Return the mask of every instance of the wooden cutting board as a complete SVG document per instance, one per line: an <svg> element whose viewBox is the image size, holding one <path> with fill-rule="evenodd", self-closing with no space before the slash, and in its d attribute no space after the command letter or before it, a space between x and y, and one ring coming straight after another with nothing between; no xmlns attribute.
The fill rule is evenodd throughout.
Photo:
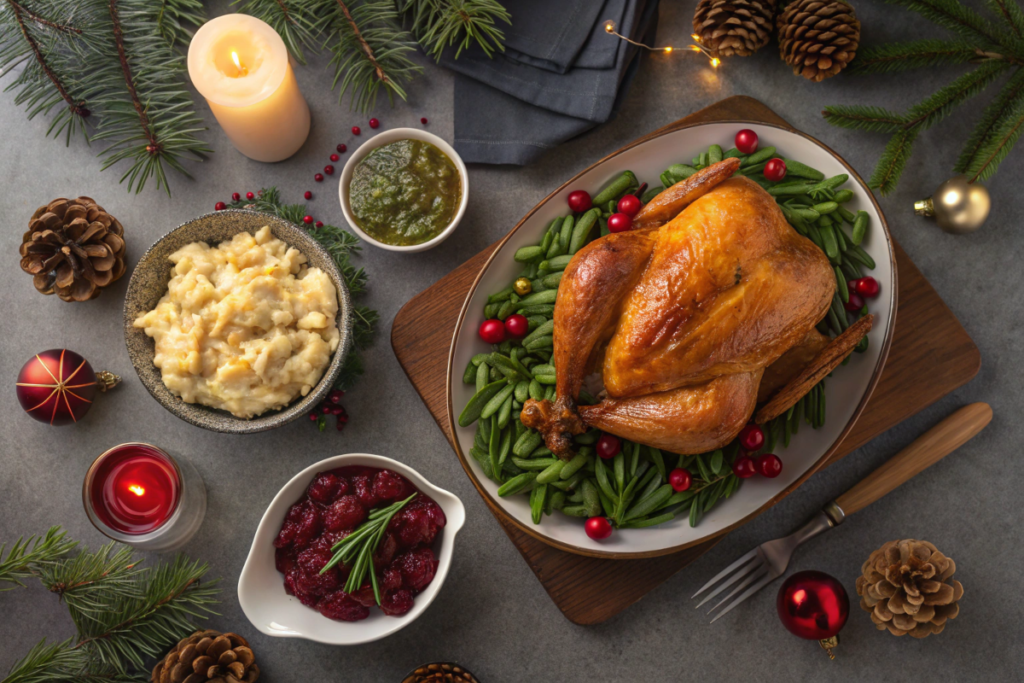
<svg viewBox="0 0 1024 683"><path fill-rule="evenodd" d="M980 368L980 352L959 322L902 249L894 242L899 277L898 308L891 350L883 374L863 414L828 464L836 461L973 378ZM601 623L628 607L712 547L722 536L675 554L640 560L597 559L575 555L553 548L504 522L489 500L488 506L560 610L574 623L585 625ZM396 316L392 328L392 346L400 363L450 443L446 402L446 374L448 353L459 313L473 281L497 243L476 255L407 303ZM763 104L749 97L734 96L690 115L652 134L657 134L695 123L734 120L769 123L789 127L785 121Z"/></svg>

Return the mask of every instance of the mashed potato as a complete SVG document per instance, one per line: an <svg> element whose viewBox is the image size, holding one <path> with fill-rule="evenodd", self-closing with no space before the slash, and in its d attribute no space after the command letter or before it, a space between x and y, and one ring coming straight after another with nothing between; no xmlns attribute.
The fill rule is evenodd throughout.
<svg viewBox="0 0 1024 683"><path fill-rule="evenodd" d="M266 226L254 235L244 232L213 248L202 242L191 243L170 256L173 267L167 293L153 310L139 317L133 324L155 340L154 364L161 370L163 382L169 390L186 401L228 411L239 418L250 418L287 405L300 395L305 395L318 383L339 343L340 334L335 321L338 310L337 291L328 276L318 268L307 268L305 256L273 236Z"/></svg>

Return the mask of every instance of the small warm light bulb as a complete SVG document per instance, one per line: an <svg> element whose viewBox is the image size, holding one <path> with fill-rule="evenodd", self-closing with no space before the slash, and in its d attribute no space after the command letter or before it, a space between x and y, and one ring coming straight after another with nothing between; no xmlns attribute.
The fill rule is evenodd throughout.
<svg viewBox="0 0 1024 683"><path fill-rule="evenodd" d="M664 48L664 52L667 53L671 53L673 50L674 49L670 46L668 46Z"/></svg>
<svg viewBox="0 0 1024 683"><path fill-rule="evenodd" d="M711 64L714 68L719 66L721 62L720 62L719 58L715 57L711 59Z"/></svg>
<svg viewBox="0 0 1024 683"><path fill-rule="evenodd" d="M145 488L139 485L134 484L129 486L128 485L128 489L137 496L142 497L145 493Z"/></svg>
<svg viewBox="0 0 1024 683"><path fill-rule="evenodd" d="M605 31L608 33L613 33L615 26L614 22L609 21L605 25Z"/></svg>
<svg viewBox="0 0 1024 683"><path fill-rule="evenodd" d="M701 52L702 51L700 47L696 45L691 45L690 48L690 50L697 52Z"/></svg>

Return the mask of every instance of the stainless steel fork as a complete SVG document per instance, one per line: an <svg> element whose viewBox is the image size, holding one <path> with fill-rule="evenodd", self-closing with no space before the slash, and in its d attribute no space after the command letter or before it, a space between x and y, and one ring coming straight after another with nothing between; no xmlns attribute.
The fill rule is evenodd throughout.
<svg viewBox="0 0 1024 683"><path fill-rule="evenodd" d="M708 611L708 615L730 602L711 619L713 623L785 572L796 548L817 535L842 523L847 516L864 508L955 450L983 429L991 421L992 411L987 403L974 403L961 408L930 429L846 492L828 504L813 518L791 535L764 543L745 554L714 577L693 595L691 600L715 587L697 604L698 608L731 587L731 591Z"/></svg>

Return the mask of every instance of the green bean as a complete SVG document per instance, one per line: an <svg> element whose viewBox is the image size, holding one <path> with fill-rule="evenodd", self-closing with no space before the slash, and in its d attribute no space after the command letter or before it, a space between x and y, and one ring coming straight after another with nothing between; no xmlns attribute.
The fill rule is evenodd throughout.
<svg viewBox="0 0 1024 683"><path fill-rule="evenodd" d="M842 303L839 299L838 293L835 293L831 304L832 310L835 314L837 320L839 324L839 332L845 331L849 325L848 318Z"/></svg>
<svg viewBox="0 0 1024 683"><path fill-rule="evenodd" d="M661 174L659 178L662 184L666 188L670 187L678 182L674 176L667 170ZM696 172L696 169L693 170Z"/></svg>
<svg viewBox="0 0 1024 683"><path fill-rule="evenodd" d="M497 413L499 429L504 429L508 424L511 418L511 413L514 401L514 396L510 395L502 405Z"/></svg>
<svg viewBox="0 0 1024 683"><path fill-rule="evenodd" d="M761 149L748 156L745 160L741 162L741 168L753 166L767 161L776 155L776 148L770 146Z"/></svg>
<svg viewBox="0 0 1024 683"><path fill-rule="evenodd" d="M737 148L733 147L726 151L723 156L723 159L733 158L737 158L744 159L746 155L740 152Z"/></svg>
<svg viewBox="0 0 1024 683"><path fill-rule="evenodd" d="M506 288L495 294L490 295L487 300L488 303L499 303L509 299L513 292L513 288L511 286Z"/></svg>
<svg viewBox="0 0 1024 683"><path fill-rule="evenodd" d="M548 490L546 485L541 484L536 486L531 492L530 499L531 517L534 524L539 524L544 511Z"/></svg>
<svg viewBox="0 0 1024 683"><path fill-rule="evenodd" d="M654 186L648 188L641 197L642 204L648 203L652 200L659 194L664 191L664 186Z"/></svg>
<svg viewBox="0 0 1024 683"><path fill-rule="evenodd" d="M525 459L517 457L513 455L512 462L518 467L524 470L531 471L542 471L556 462L557 458L537 458Z"/></svg>
<svg viewBox="0 0 1024 683"><path fill-rule="evenodd" d="M545 233L539 246L545 254L551 246L554 241L557 240L557 234L550 231L545 232Z"/></svg>
<svg viewBox="0 0 1024 683"><path fill-rule="evenodd" d="M808 192L810 193L835 190L835 189L845 183L850 177L846 174L841 174L825 179L809 188ZM789 161L787 160L787 172L789 169Z"/></svg>
<svg viewBox="0 0 1024 683"><path fill-rule="evenodd" d="M847 253L850 255L869 269L875 269L876 264L872 257L858 245L853 245Z"/></svg>
<svg viewBox="0 0 1024 683"><path fill-rule="evenodd" d="M708 165L709 156L707 152L703 152L699 155L697 165L702 168Z"/></svg>
<svg viewBox="0 0 1024 683"><path fill-rule="evenodd" d="M542 336L552 333L554 328L554 320L549 320L539 326L521 340L524 345L536 338Z"/></svg>
<svg viewBox="0 0 1024 683"><path fill-rule="evenodd" d="M477 368L475 380L476 386L476 391L480 391L487 386L491 368L487 364L481 363Z"/></svg>
<svg viewBox="0 0 1024 683"><path fill-rule="evenodd" d="M556 394L556 388L554 385L554 378L551 378L552 380L551 384L546 386L545 391L545 399L551 401L555 400Z"/></svg>
<svg viewBox="0 0 1024 683"><path fill-rule="evenodd" d="M816 169L810 167L798 161L788 158L783 158L786 167L788 176L794 176L819 181L824 179L824 174Z"/></svg>
<svg viewBox="0 0 1024 683"><path fill-rule="evenodd" d="M495 316L500 319L503 320L513 313L516 309L518 304L510 299L502 303Z"/></svg>
<svg viewBox="0 0 1024 683"><path fill-rule="evenodd" d="M594 206L599 206L603 205L609 201L617 198L626 191L629 187L637 185L636 178L634 174L630 171L626 171L613 181L606 187L593 197L592 202Z"/></svg>
<svg viewBox="0 0 1024 683"><path fill-rule="evenodd" d="M687 178L698 172L697 169L692 166L683 164L673 164L665 171L677 182Z"/></svg>
<svg viewBox="0 0 1024 683"><path fill-rule="evenodd" d="M566 495L562 490L557 490L550 496L548 507L552 510L561 510L565 507Z"/></svg>
<svg viewBox="0 0 1024 683"><path fill-rule="evenodd" d="M506 380L502 382L506 385L502 388L488 400L479 416L484 419L489 418L497 412L514 391L514 385L509 385Z"/></svg>
<svg viewBox="0 0 1024 683"><path fill-rule="evenodd" d="M473 384L477 375L478 368L471 360L467 365L463 377L463 384Z"/></svg>
<svg viewBox="0 0 1024 683"><path fill-rule="evenodd" d="M771 195L776 197L783 196L796 196L805 194L807 190L811 185L808 181L792 181L772 186L767 190Z"/></svg>
<svg viewBox="0 0 1024 683"><path fill-rule="evenodd" d="M499 444L499 463L504 463L511 449L512 430L501 427L500 420L499 418L499 428L503 430L500 443Z"/></svg>
<svg viewBox="0 0 1024 683"><path fill-rule="evenodd" d="M492 474L492 478L500 483L501 482L500 473L501 469L500 462L500 446L502 435L501 431L497 425L497 417L495 416L490 419L491 427L489 442L489 463L491 467Z"/></svg>
<svg viewBox="0 0 1024 683"><path fill-rule="evenodd" d="M572 459L567 462L565 467L561 471L559 477L565 481L571 477L586 464L588 456L584 449L581 449Z"/></svg>
<svg viewBox="0 0 1024 683"><path fill-rule="evenodd" d="M833 229L836 235L837 240L840 252L845 252L849 247L850 242L848 237L842 228L842 224L838 221L833 221ZM836 264L841 263L841 259L836 259Z"/></svg>
<svg viewBox="0 0 1024 683"><path fill-rule="evenodd" d="M852 190L847 189L843 189L836 192L832 200L840 204L846 203L852 199L854 195Z"/></svg>
<svg viewBox="0 0 1024 683"><path fill-rule="evenodd" d="M543 249L539 246L527 246L517 250L514 256L514 260L520 262L528 262L543 257Z"/></svg>
<svg viewBox="0 0 1024 683"><path fill-rule="evenodd" d="M861 210L857 213L853 222L852 242L855 246L859 246L862 242L867 232L869 217L866 211Z"/></svg>
<svg viewBox="0 0 1024 683"><path fill-rule="evenodd" d="M526 316L540 315L547 318L554 314L554 305L547 304L549 305L533 305L527 306L519 310L518 312ZM544 290L547 291L555 291L553 290Z"/></svg>
<svg viewBox="0 0 1024 683"><path fill-rule="evenodd" d="M722 161L723 155L723 151L721 146L717 144L713 144L709 147L708 154L708 163L713 164Z"/></svg>
<svg viewBox="0 0 1024 683"><path fill-rule="evenodd" d="M620 524L620 528L642 528L659 525L672 520L675 516L675 513L666 513L658 516L644 519L639 519L633 520Z"/></svg>
<svg viewBox="0 0 1024 683"><path fill-rule="evenodd" d="M553 453L543 445L540 445L530 452L529 458L548 458L553 457Z"/></svg>
<svg viewBox="0 0 1024 683"><path fill-rule="evenodd" d="M839 295L842 302L845 303L849 300L849 292L846 278L840 268L834 266L833 268L835 275Z"/></svg>
<svg viewBox="0 0 1024 683"><path fill-rule="evenodd" d="M530 380L522 380L516 385L515 392L515 400L523 404L529 397L529 388Z"/></svg>
<svg viewBox="0 0 1024 683"><path fill-rule="evenodd" d="M503 379L498 381L490 383L483 388L476 392L466 405L459 417L459 425L463 427L467 427L481 417L484 409L497 394L502 391L502 387L508 387L507 381Z"/></svg>
<svg viewBox="0 0 1024 683"><path fill-rule="evenodd" d="M534 430L528 430L519 436L512 448L513 455L523 458L528 458L534 449L541 444L543 438L541 434Z"/></svg>
<svg viewBox="0 0 1024 683"><path fill-rule="evenodd" d="M563 274L562 272L558 272L546 276L541 279L541 282L545 288L552 289L557 289Z"/></svg>
<svg viewBox="0 0 1024 683"><path fill-rule="evenodd" d="M510 479L500 486L497 492L500 498L526 491L535 481L538 475L534 472L525 472Z"/></svg>
<svg viewBox="0 0 1024 683"><path fill-rule="evenodd" d="M828 201L813 205L812 209L823 215L831 213L837 210L839 205L833 201Z"/></svg>
<svg viewBox="0 0 1024 683"><path fill-rule="evenodd" d="M843 219L844 220L852 225L855 219L855 215L851 212L841 205L838 210L838 212Z"/></svg>
<svg viewBox="0 0 1024 683"><path fill-rule="evenodd" d="M501 307L502 303L494 303L485 305L484 310L484 318L489 319L494 318Z"/></svg>
<svg viewBox="0 0 1024 683"><path fill-rule="evenodd" d="M820 234L825 251L830 260L838 259L840 255L839 249L835 234L831 225L821 226Z"/></svg>
<svg viewBox="0 0 1024 683"><path fill-rule="evenodd" d="M655 510L673 494L672 486L668 484L664 484L645 499L639 500L626 514L624 520L628 521L632 519L645 516Z"/></svg>
<svg viewBox="0 0 1024 683"><path fill-rule="evenodd" d="M601 512L601 504L599 492L597 486L591 479L584 479L582 483L582 489L583 501L589 516L598 516Z"/></svg>
<svg viewBox="0 0 1024 683"><path fill-rule="evenodd" d="M595 461L595 474L600 490L613 501L618 499L616 495L609 482L607 469L602 459L598 457Z"/></svg>
<svg viewBox="0 0 1024 683"><path fill-rule="evenodd" d="M581 504L577 505L567 506L562 509L562 513L571 517L584 518L593 515L589 515L585 506Z"/></svg>
<svg viewBox="0 0 1024 683"><path fill-rule="evenodd" d="M664 509L682 503L696 495L699 492L692 490L688 490L684 491L676 492L665 501L661 505L658 509Z"/></svg>
<svg viewBox="0 0 1024 683"><path fill-rule="evenodd" d="M550 272L564 270L571 260L572 256L570 254L566 254L554 258L547 261Z"/></svg>
<svg viewBox="0 0 1024 683"><path fill-rule="evenodd" d="M532 293L521 299L518 303L514 304L515 309L520 311L524 309L537 305L541 305L554 304L557 297L557 290L543 290L545 291Z"/></svg>
<svg viewBox="0 0 1024 683"><path fill-rule="evenodd" d="M567 251L559 236L556 235L551 241L551 242L545 249L545 259L550 259L563 254Z"/></svg>
<svg viewBox="0 0 1024 683"><path fill-rule="evenodd" d="M593 445L599 439L600 431L595 429L591 429L584 433L575 436L574 439L577 443L589 445Z"/></svg>
<svg viewBox="0 0 1024 683"><path fill-rule="evenodd" d="M540 384L545 386L545 387L553 389L557 383L557 379L556 375L541 375L534 377ZM545 394L545 398L547 397Z"/></svg>
<svg viewBox="0 0 1024 683"><path fill-rule="evenodd" d="M620 492L624 491L625 481L625 469L624 454L620 451L613 459L613 468L616 485L616 489Z"/></svg>
<svg viewBox="0 0 1024 683"><path fill-rule="evenodd" d="M566 461L558 459L544 470L537 475L537 480L538 484L546 484L557 480L563 468L565 467Z"/></svg>
<svg viewBox="0 0 1024 683"><path fill-rule="evenodd" d="M543 399L544 394L544 390L536 379L530 380L529 392L531 398L538 401Z"/></svg>
<svg viewBox="0 0 1024 683"><path fill-rule="evenodd" d="M586 242L600 212L598 209L592 208L583 214L580 218L572 232L569 243L568 254L575 254Z"/></svg>
<svg viewBox="0 0 1024 683"><path fill-rule="evenodd" d="M805 221L817 221L820 216L819 212L811 207L804 208L800 207L791 207L789 210L796 216Z"/></svg>
<svg viewBox="0 0 1024 683"><path fill-rule="evenodd" d="M524 346L527 350L532 351L545 348L550 348L553 344L553 335L545 335L536 338Z"/></svg>
<svg viewBox="0 0 1024 683"><path fill-rule="evenodd" d="M616 506L614 518L618 521L622 519L625 511L631 503L634 497L639 478L632 478L626 486Z"/></svg>

